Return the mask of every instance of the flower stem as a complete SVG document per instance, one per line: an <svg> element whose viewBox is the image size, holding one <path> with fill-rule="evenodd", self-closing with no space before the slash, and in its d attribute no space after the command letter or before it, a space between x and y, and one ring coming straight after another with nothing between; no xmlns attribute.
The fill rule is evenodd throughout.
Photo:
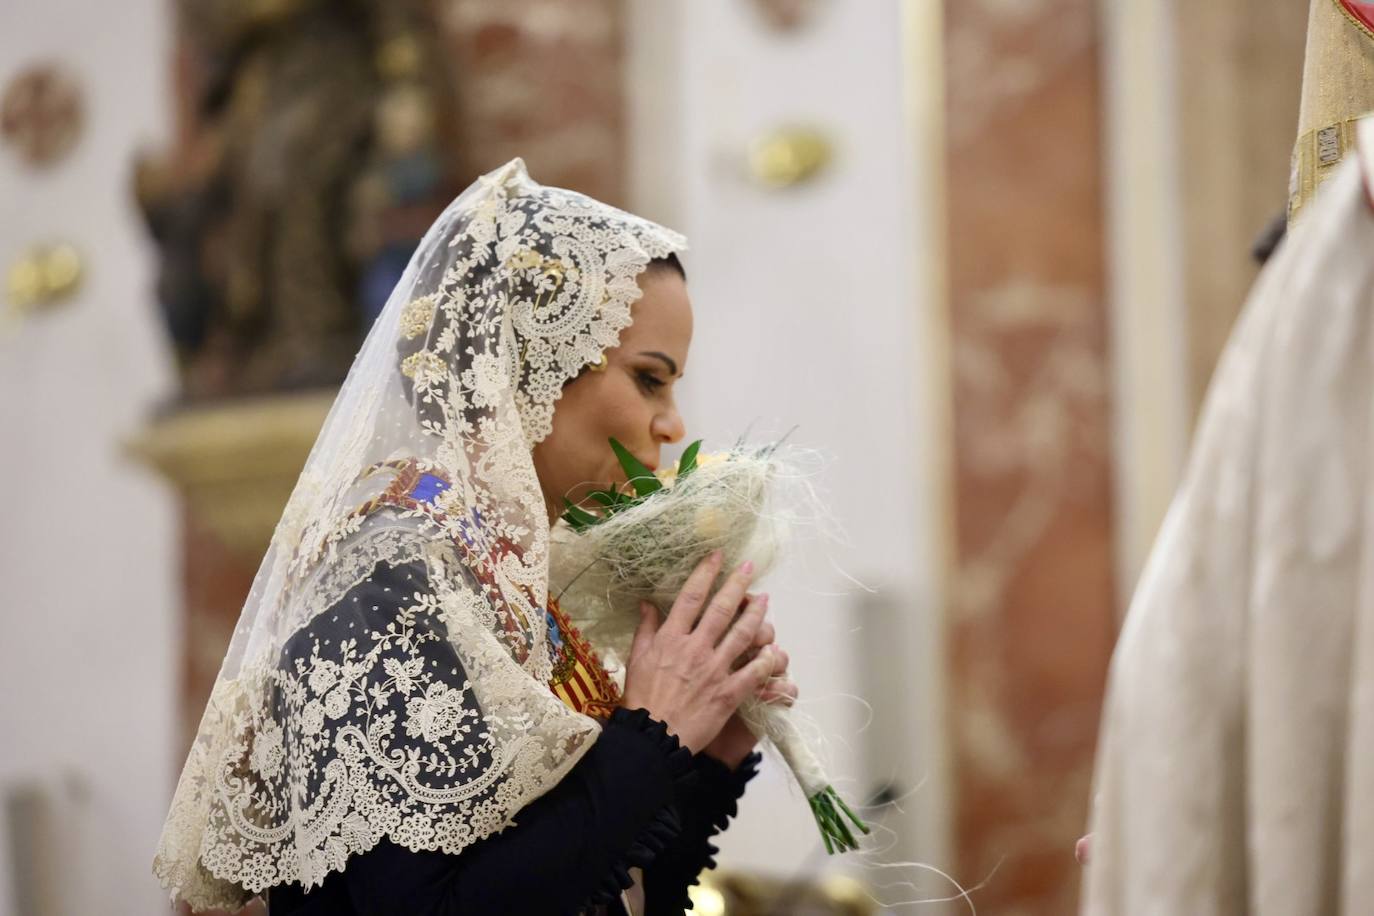
<svg viewBox="0 0 1374 916"><path fill-rule="evenodd" d="M808 799L828 853L856 850L860 847L845 818L865 836L871 832L868 827L843 800L832 786L827 786Z"/></svg>

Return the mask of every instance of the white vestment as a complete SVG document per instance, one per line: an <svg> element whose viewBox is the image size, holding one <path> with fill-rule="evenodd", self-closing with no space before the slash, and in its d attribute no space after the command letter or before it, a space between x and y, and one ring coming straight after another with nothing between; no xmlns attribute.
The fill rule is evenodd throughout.
<svg viewBox="0 0 1374 916"><path fill-rule="evenodd" d="M1096 914L1327 916L1374 913L1374 465L1374 215L1360 162L1352 155L1326 183L1259 278L1213 381L1185 476L1137 589L1113 659L1096 765L1091 863L1085 871L1082 912Z"/></svg>

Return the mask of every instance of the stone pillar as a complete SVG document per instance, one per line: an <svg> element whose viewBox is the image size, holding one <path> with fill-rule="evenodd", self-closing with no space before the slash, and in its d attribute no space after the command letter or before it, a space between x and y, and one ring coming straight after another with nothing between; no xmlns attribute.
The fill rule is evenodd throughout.
<svg viewBox="0 0 1374 916"><path fill-rule="evenodd" d="M1028 5L952 0L946 3L948 273L952 367L954 548L947 636L955 874L966 886L988 881L974 896L980 911L1057 915L1075 911L1079 874L1071 852L1086 820L1101 690L1116 628L1106 322L1099 27L1096 0L1048 0Z"/></svg>
<svg viewBox="0 0 1374 916"><path fill-rule="evenodd" d="M446 44L453 49L459 122L456 126L466 167L476 175L517 156L523 156L532 174L540 183L572 188L612 204L623 205L627 187L624 64L624 8L614 0L436 0L446 32Z"/></svg>

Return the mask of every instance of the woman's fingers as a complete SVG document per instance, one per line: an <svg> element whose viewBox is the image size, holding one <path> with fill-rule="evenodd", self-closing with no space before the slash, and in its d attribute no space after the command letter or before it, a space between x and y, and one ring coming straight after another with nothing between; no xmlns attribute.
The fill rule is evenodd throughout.
<svg viewBox="0 0 1374 916"><path fill-rule="evenodd" d="M768 606L769 597L765 594L756 597L748 603L743 613L736 619L715 649L716 658L725 668L734 668L739 660L747 655L755 645L757 631L762 625ZM755 658L768 647L759 647L754 653ZM745 664L753 660L746 659Z"/></svg>
<svg viewBox="0 0 1374 916"><path fill-rule="evenodd" d="M664 624L663 629L680 634L686 634L692 631L710 592L711 586L719 572L722 561L722 551L716 550L696 566L685 582L676 599Z"/></svg>
<svg viewBox="0 0 1374 916"><path fill-rule="evenodd" d="M760 626L754 637L752 648L758 649L775 642L776 636L775 628L771 622L765 620Z"/></svg>
<svg viewBox="0 0 1374 916"><path fill-rule="evenodd" d="M761 622L751 645L732 662L732 669L738 669L755 657L765 647L771 645L780 652L783 660L783 668L776 673L781 675L785 670L788 658L787 654L775 644L776 633L773 624L766 619L767 608L765 608L765 619ZM751 600L761 599L767 601L767 595L757 596L750 595Z"/></svg>
<svg viewBox="0 0 1374 916"><path fill-rule="evenodd" d="M775 676L782 676L790 663L790 656L775 643L770 642L761 646L756 638L755 646L749 649L736 660L733 667L737 669L756 657L763 648L770 645L778 655L779 661L779 667L775 672ZM768 626L766 620L761 628Z"/></svg>
<svg viewBox="0 0 1374 916"><path fill-rule="evenodd" d="M782 677L786 672L790 663L790 657L786 651L779 646L773 645L773 650L775 658L775 666L771 676L776 677Z"/></svg>
<svg viewBox="0 0 1374 916"><path fill-rule="evenodd" d="M657 608L648 601L641 601L640 606L641 620L635 632L630 653L631 657L636 657L647 651L659 629L660 614Z"/></svg>
<svg viewBox="0 0 1374 916"><path fill-rule="evenodd" d="M785 650L775 645L771 645L766 649L771 655L773 662L768 679L758 692L759 699L766 703L777 703L781 705L791 706L796 700L799 693L797 685L786 676L790 659Z"/></svg>
<svg viewBox="0 0 1374 916"><path fill-rule="evenodd" d="M745 595L753 573L753 562L746 562L734 571L716 593L697 623L694 633L714 647L721 641L721 637L735 620L738 608ZM748 647L748 643L734 651L731 659ZM751 610L746 607L745 613L739 617L741 622L749 616ZM757 626L756 622L749 632L750 641Z"/></svg>
<svg viewBox="0 0 1374 916"><path fill-rule="evenodd" d="M785 706L789 707L794 705L799 695L799 689L797 684L789 679L774 677L769 680L760 690L758 695L760 700L765 703Z"/></svg>
<svg viewBox="0 0 1374 916"><path fill-rule="evenodd" d="M756 658L731 675L727 683L726 696L732 708L736 708L747 698L755 693L769 680L774 662L772 655L775 650L771 647L765 647Z"/></svg>

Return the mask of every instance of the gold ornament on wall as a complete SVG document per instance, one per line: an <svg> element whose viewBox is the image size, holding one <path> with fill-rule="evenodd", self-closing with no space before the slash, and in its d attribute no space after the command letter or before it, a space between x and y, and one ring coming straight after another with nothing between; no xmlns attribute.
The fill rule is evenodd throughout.
<svg viewBox="0 0 1374 916"><path fill-rule="evenodd" d="M768 26L779 32L793 32L809 24L814 17L819 0L751 0L751 4Z"/></svg>
<svg viewBox="0 0 1374 916"><path fill-rule="evenodd" d="M748 147L748 164L751 177L760 184L773 188L787 188L813 180L833 159L833 145L828 136L818 129L806 127L793 127L775 130L756 139Z"/></svg>
<svg viewBox="0 0 1374 916"><path fill-rule="evenodd" d="M32 313L52 307L70 299L80 287L84 274L84 264L79 252L70 243L61 242L52 244L33 245L8 267L6 274L6 296L4 315L10 322L19 320Z"/></svg>
<svg viewBox="0 0 1374 916"><path fill-rule="evenodd" d="M49 166L60 160L72 149L80 135L84 119L82 97L79 84L74 77L55 64L41 64L24 69L9 82L0 96L0 137L6 145L14 148L27 163L34 166Z"/></svg>

